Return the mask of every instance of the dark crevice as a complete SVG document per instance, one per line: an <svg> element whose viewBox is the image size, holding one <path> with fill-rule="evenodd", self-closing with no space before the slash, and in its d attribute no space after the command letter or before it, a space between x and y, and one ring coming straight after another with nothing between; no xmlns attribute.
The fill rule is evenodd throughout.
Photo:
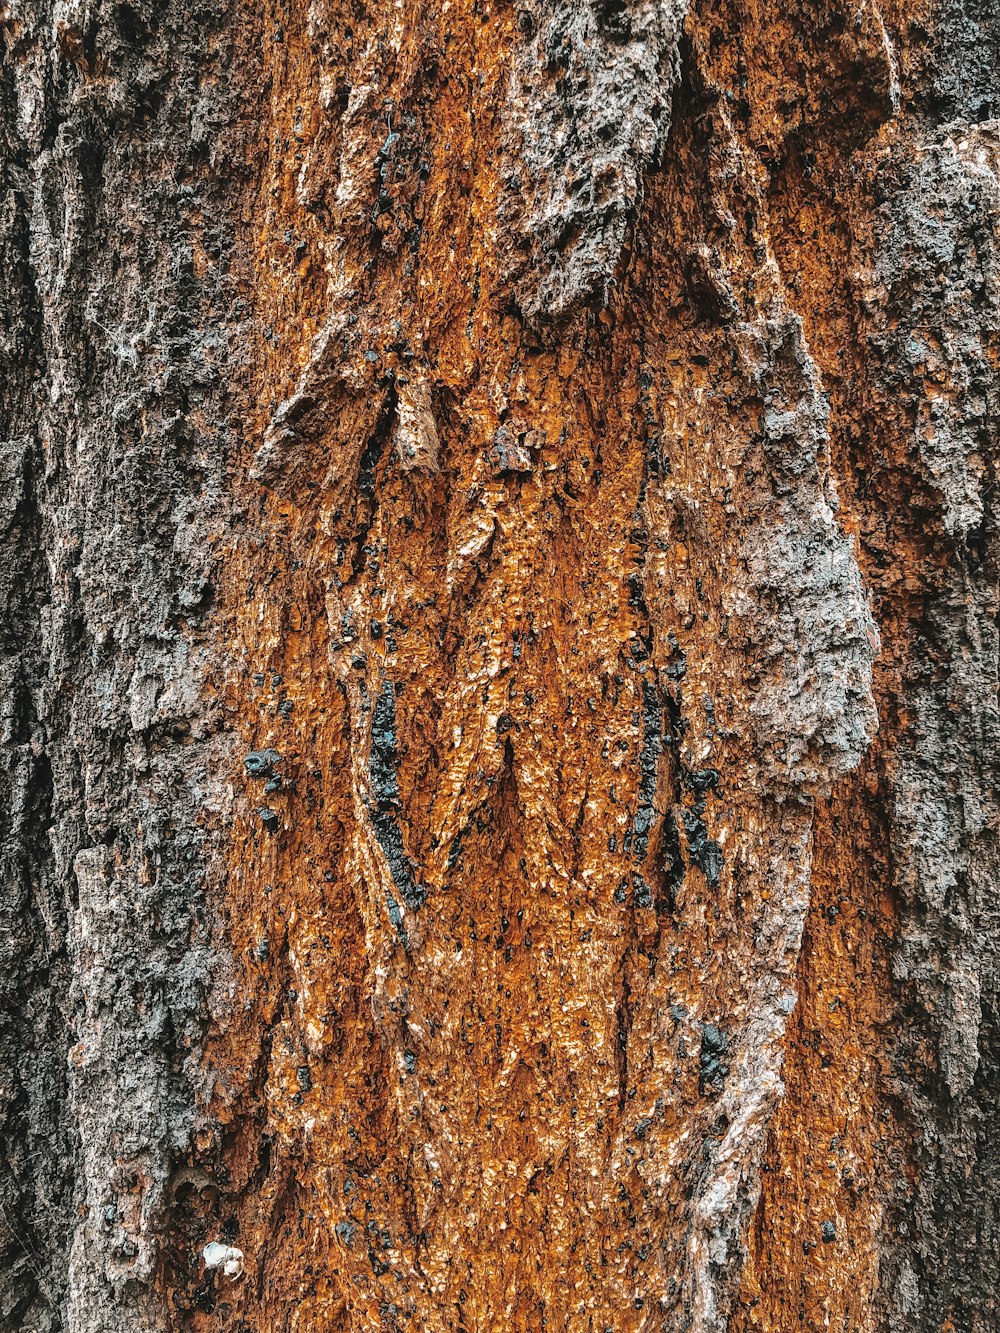
<svg viewBox="0 0 1000 1333"><path fill-rule="evenodd" d="M416 882L413 864L406 852L398 816L401 806L397 772L396 700L393 682L385 680L375 703L372 718L372 741L369 763L372 803L370 818L376 837L388 863L394 886L406 907L417 912L426 900L426 890ZM401 939L405 937L402 914L393 895L387 889L386 898L390 917Z"/></svg>

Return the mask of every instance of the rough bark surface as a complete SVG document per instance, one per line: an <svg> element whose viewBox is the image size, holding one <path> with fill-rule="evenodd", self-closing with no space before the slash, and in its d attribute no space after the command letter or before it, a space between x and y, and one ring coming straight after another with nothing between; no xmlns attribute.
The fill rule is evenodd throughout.
<svg viewBox="0 0 1000 1333"><path fill-rule="evenodd" d="M48 1333L562 1330L574 1333L786 1333L793 1329L986 1333L999 1327L1000 853L996 477L1000 344L1000 19L988 0L517 0L368 0L1 0L0 96L2 749L0 753L0 1329ZM239 1248L242 1273L204 1262L209 1244Z"/></svg>

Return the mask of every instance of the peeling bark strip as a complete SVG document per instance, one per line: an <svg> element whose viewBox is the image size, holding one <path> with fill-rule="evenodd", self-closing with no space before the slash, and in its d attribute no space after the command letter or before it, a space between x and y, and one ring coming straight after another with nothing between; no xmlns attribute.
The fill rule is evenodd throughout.
<svg viewBox="0 0 1000 1333"><path fill-rule="evenodd" d="M687 7L685 0L556 0L529 0L516 10L520 40L515 42L507 104L504 109L504 194L499 213L501 248L513 247L510 265L518 304L530 326L563 320L592 298L605 305L630 223L640 202L644 173L664 145L669 127L671 101L680 71L678 48Z"/></svg>
<svg viewBox="0 0 1000 1333"><path fill-rule="evenodd" d="M0 1333L538 1329L744 1333L809 1328L992 1333L998 1326L1000 1157L991 1127L1000 1093L996 443L1000 408L1000 19L971 0L895 3L616 0L349 4L344 0L5 0L0 95L2 746L0 750Z"/></svg>

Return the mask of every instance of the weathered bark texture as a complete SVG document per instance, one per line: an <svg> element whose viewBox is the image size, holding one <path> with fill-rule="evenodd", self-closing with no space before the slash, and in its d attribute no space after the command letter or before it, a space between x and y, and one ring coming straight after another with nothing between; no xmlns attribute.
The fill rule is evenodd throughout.
<svg viewBox="0 0 1000 1333"><path fill-rule="evenodd" d="M991 0L258 0L0 0L2 702L0 968L0 1329L48 1333L402 1331L985 1333L1000 1328L1000 973L997 437L1000 382L1000 15ZM211 1242L242 1250L242 1275L203 1262Z"/></svg>

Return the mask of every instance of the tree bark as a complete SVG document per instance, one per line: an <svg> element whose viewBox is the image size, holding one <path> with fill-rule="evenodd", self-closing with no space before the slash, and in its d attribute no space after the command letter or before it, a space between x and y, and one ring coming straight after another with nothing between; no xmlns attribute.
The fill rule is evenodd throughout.
<svg viewBox="0 0 1000 1333"><path fill-rule="evenodd" d="M1000 353L1000 18L988 0L516 0L260 0L4 0L0 125L2 662L0 981L0 1328L45 1333L561 1330L584 1333L916 1330L981 1333L1000 1327L998 1288L998 549L996 472Z"/></svg>

